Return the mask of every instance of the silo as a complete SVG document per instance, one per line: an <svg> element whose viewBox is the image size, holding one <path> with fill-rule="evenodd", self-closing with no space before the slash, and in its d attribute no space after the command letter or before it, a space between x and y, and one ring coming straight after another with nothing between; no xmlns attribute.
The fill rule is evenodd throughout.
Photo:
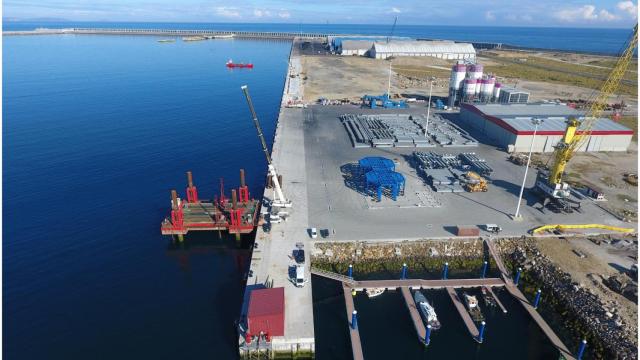
<svg viewBox="0 0 640 360"><path fill-rule="evenodd" d="M492 99L495 86L495 81L496 81L495 77L491 77L489 78L484 80L484 81L482 89L482 97L483 101L488 102Z"/></svg>
<svg viewBox="0 0 640 360"><path fill-rule="evenodd" d="M501 83L495 83L495 85L493 91L493 98L496 102L500 95L500 91L502 86Z"/></svg>
<svg viewBox="0 0 640 360"><path fill-rule="evenodd" d="M481 92L482 88L484 85L484 79L478 79L476 85L475 89L475 93L476 97L480 97L481 96Z"/></svg>
<svg viewBox="0 0 640 360"><path fill-rule="evenodd" d="M483 65L479 64L473 64L475 65L470 65L468 68L469 78L476 79L480 79L482 78L483 70Z"/></svg>
<svg viewBox="0 0 640 360"><path fill-rule="evenodd" d="M477 83L477 79L465 79L464 82L464 88L463 93L464 98L466 101L470 101L474 99L475 97L475 91Z"/></svg>
<svg viewBox="0 0 640 360"><path fill-rule="evenodd" d="M466 65L458 63L453 66L451 72L449 92L449 106L453 107L455 102L457 101L460 95L462 89L462 83L465 77L466 73Z"/></svg>

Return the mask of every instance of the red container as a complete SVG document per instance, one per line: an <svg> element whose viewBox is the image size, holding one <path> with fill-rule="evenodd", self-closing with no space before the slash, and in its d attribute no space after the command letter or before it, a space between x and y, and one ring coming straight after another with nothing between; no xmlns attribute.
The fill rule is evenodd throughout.
<svg viewBox="0 0 640 360"><path fill-rule="evenodd" d="M276 288L253 290L250 295L247 319L248 331L251 335L258 335L262 332L270 337L275 336L284 336L284 318L285 314L284 299L284 287Z"/></svg>
<svg viewBox="0 0 640 360"><path fill-rule="evenodd" d="M461 226L456 226L457 232L457 236L479 236L480 230L478 227L468 227L470 226L465 227Z"/></svg>

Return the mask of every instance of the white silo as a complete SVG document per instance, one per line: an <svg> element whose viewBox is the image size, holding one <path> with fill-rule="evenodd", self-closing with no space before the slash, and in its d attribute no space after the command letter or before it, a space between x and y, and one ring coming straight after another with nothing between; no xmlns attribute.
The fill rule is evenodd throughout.
<svg viewBox="0 0 640 360"><path fill-rule="evenodd" d="M462 88L462 83L465 77L466 73L466 65L459 63L453 66L451 72L449 92L449 106L453 107L455 102L457 101L460 95Z"/></svg>
<svg viewBox="0 0 640 360"><path fill-rule="evenodd" d="M500 95L500 91L502 86L501 83L495 83L495 85L493 91L493 97L494 101L497 101Z"/></svg>
<svg viewBox="0 0 640 360"><path fill-rule="evenodd" d="M478 79L476 85L475 90L475 94L478 98L481 96L481 92L482 88L484 85L484 79Z"/></svg>
<svg viewBox="0 0 640 360"><path fill-rule="evenodd" d="M483 101L487 102L491 101L491 100L493 96L493 92L495 85L495 80L497 80L493 77L492 77L485 79L483 82L482 91L481 89L482 94L481 94Z"/></svg>
<svg viewBox="0 0 640 360"><path fill-rule="evenodd" d="M477 80L475 79L465 79L464 82L464 89L463 91L464 95L464 100L469 101L473 100L475 97L477 84Z"/></svg>
<svg viewBox="0 0 640 360"><path fill-rule="evenodd" d="M483 70L483 65L479 64L473 64L475 65L470 65L468 68L469 78L475 79L477 80L482 78Z"/></svg>

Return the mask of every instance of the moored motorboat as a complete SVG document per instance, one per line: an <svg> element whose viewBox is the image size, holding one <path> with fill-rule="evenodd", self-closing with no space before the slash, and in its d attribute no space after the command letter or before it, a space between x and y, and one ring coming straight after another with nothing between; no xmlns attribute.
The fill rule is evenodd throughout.
<svg viewBox="0 0 640 360"><path fill-rule="evenodd" d="M426 324L431 326L432 330L438 330L441 326L434 308L420 291L416 291L414 295L414 299L417 306Z"/></svg>
<svg viewBox="0 0 640 360"><path fill-rule="evenodd" d="M484 320L484 317L480 309L478 301L476 297L468 294L465 292L463 295L468 311L474 321L480 321Z"/></svg>
<svg viewBox="0 0 640 360"><path fill-rule="evenodd" d="M230 58L226 64L227 67L232 68L253 68L253 64L251 63L234 63Z"/></svg>

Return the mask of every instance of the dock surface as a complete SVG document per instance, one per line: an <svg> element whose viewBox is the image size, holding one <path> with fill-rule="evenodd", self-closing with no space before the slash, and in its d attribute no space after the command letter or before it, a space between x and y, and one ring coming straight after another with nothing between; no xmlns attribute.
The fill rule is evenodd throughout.
<svg viewBox="0 0 640 360"><path fill-rule="evenodd" d="M408 309L416 330L417 335L420 341L424 343L426 336L426 329L425 325L417 308L414 300L408 287L401 287L401 292L403 296L406 305Z"/></svg>
<svg viewBox="0 0 640 360"><path fill-rule="evenodd" d="M343 290L346 308L347 319L349 326L350 337L352 348L352 354L354 360L364 360L363 352L358 328L354 329L351 325L351 318L352 314L355 309L353 298L351 293L351 289L349 288L343 283Z"/></svg>
<svg viewBox="0 0 640 360"><path fill-rule="evenodd" d="M447 291L451 299L462 318L469 332L475 340L479 337L479 331L456 292L454 288L446 287Z"/></svg>
<svg viewBox="0 0 640 360"><path fill-rule="evenodd" d="M501 309L504 312L502 313L507 313L507 309L506 308L501 302L497 296L493 291L490 286L484 286L484 287L490 295L491 296L492 296L496 303Z"/></svg>

